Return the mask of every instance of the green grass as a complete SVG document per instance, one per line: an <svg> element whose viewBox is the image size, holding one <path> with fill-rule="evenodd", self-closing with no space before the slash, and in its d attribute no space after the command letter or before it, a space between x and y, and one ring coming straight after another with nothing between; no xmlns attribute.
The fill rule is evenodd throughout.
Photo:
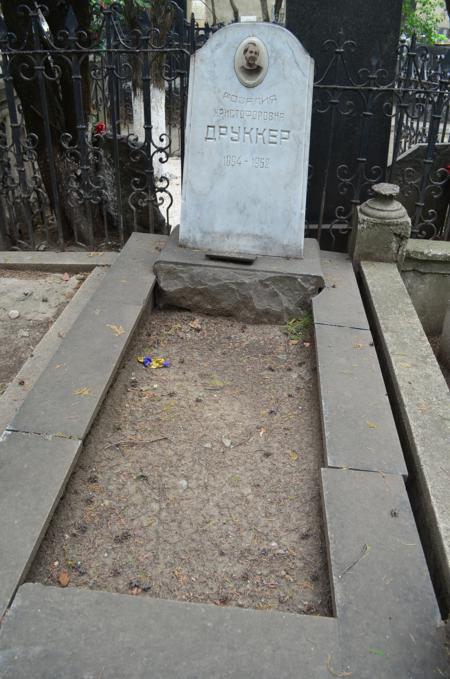
<svg viewBox="0 0 450 679"><path fill-rule="evenodd" d="M300 318L296 318L290 319L286 325L282 326L282 331L287 335L290 340L304 340L309 336L313 323L312 313L307 313Z"/></svg>

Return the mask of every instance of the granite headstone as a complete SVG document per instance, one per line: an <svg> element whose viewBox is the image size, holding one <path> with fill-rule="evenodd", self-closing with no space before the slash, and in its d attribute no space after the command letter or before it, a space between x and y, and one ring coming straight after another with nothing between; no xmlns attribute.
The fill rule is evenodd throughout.
<svg viewBox="0 0 450 679"><path fill-rule="evenodd" d="M301 258L303 254L305 212L314 62L296 38L281 26L262 23L230 25L220 30L192 57L186 135L186 149L180 225L180 246L226 253L243 253Z"/></svg>

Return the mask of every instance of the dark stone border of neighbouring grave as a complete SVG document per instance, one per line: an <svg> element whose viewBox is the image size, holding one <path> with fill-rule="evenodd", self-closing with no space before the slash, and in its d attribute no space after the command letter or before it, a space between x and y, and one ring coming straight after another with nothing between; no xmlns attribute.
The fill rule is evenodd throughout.
<svg viewBox="0 0 450 679"><path fill-rule="evenodd" d="M152 269L165 238L135 234L96 288L3 435L0 450L0 602L5 615L0 628L0 677L77 679L81 676L139 679L148 677L212 679L222 678L307 679L335 676L373 679L448 676L443 626L404 483L407 473L351 262L343 255L321 253L327 288L313 301L326 463L322 473L322 490L335 618L323 618L149 599L72 588L64 589L21 583L78 456L85 437L112 380L139 317L151 309L155 280ZM84 398L75 397L74 391L89 388Z"/></svg>

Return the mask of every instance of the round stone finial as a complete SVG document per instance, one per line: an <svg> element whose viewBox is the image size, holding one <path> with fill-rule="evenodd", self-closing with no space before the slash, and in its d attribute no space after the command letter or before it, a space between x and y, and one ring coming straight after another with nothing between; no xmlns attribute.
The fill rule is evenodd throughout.
<svg viewBox="0 0 450 679"><path fill-rule="evenodd" d="M362 204L360 210L362 214L372 218L384 221L403 219L407 216L407 212L403 205L395 199L400 194L400 189L398 185L389 183L379 183L372 186L372 190L375 195Z"/></svg>
<svg viewBox="0 0 450 679"><path fill-rule="evenodd" d="M379 183L372 186L373 191L376 195L381 196L394 198L399 195L400 191L400 187L398 185L389 183Z"/></svg>

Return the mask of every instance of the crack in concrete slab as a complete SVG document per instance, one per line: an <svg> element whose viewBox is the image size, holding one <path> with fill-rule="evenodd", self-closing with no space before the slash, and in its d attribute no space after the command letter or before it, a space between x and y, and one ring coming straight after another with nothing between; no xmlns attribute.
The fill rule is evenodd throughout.
<svg viewBox="0 0 450 679"><path fill-rule="evenodd" d="M13 433L18 433L24 435L33 436L37 436L46 440L51 441L57 439L73 440L82 443L82 439L75 436L70 435L63 433L50 434L39 432L33 432L7 427L0 438L0 442L6 439L7 436Z"/></svg>
<svg viewBox="0 0 450 679"><path fill-rule="evenodd" d="M406 480L407 477L400 472L384 471L380 469L370 469L351 466L332 464L321 468L326 469L334 469L342 471L352 471L371 474L378 474L384 477L395 477L399 476L404 478Z"/></svg>
<svg viewBox="0 0 450 679"><path fill-rule="evenodd" d="M365 327L365 328L357 326L338 324L334 323L314 322L314 325L318 325L330 327L338 327L352 329L363 331L370 332L370 328Z"/></svg>

